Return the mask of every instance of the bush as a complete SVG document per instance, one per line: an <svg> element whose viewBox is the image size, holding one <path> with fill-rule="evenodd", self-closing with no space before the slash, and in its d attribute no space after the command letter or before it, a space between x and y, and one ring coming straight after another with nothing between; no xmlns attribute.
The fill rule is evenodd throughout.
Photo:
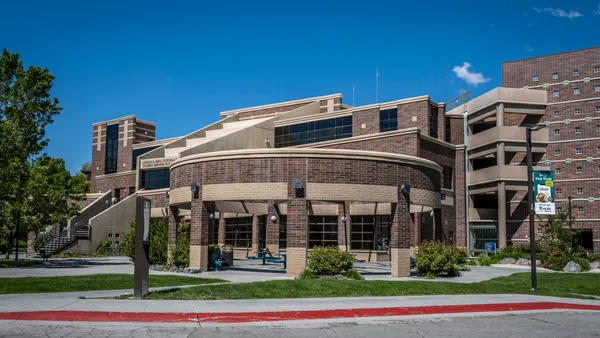
<svg viewBox="0 0 600 338"><path fill-rule="evenodd" d="M486 253L481 253L477 258L478 261L480 266L489 266L494 263L493 259L489 257Z"/></svg>
<svg viewBox="0 0 600 338"><path fill-rule="evenodd" d="M130 223L130 230L125 235L125 241L124 239L125 247L124 252L125 256L129 257L132 261L134 261L135 255L135 221L134 221Z"/></svg>
<svg viewBox="0 0 600 338"><path fill-rule="evenodd" d="M179 228L177 232L177 240L174 248L172 252L172 256L173 264L178 267L188 267L190 258L189 256L190 244L190 227L189 223L183 223Z"/></svg>
<svg viewBox="0 0 600 338"><path fill-rule="evenodd" d="M160 218L151 218L150 235L149 259L151 264L167 264L167 258L168 228L168 217L164 217ZM130 230L125 234L124 247L124 254L133 261L135 257L135 238L136 226L135 221L130 223Z"/></svg>
<svg viewBox="0 0 600 338"><path fill-rule="evenodd" d="M107 248L111 246L111 242L108 240L104 240L106 241L101 241L97 246L95 252L99 252L101 250L105 248Z"/></svg>
<svg viewBox="0 0 600 338"><path fill-rule="evenodd" d="M578 257L577 257L573 259L573 261L581 266L582 271L589 271L590 269L590 264L586 259Z"/></svg>
<svg viewBox="0 0 600 338"><path fill-rule="evenodd" d="M333 275L341 273L343 271L347 271L352 268L354 261L354 257L348 253L342 251L336 247L314 247L309 258L309 267L318 275Z"/></svg>
<svg viewBox="0 0 600 338"><path fill-rule="evenodd" d="M426 241L421 244L415 257L416 266L418 271L430 278L434 277L441 273L446 273L450 275L455 275L459 274L458 270L455 267L456 264L464 263L467 257L467 250L456 246L452 244L441 243L441 242Z"/></svg>
<svg viewBox="0 0 600 338"><path fill-rule="evenodd" d="M358 271L353 269L349 269L348 271L347 269L345 276L348 278L355 280L364 280L364 278Z"/></svg>
<svg viewBox="0 0 600 338"><path fill-rule="evenodd" d="M477 265L477 260L473 259L469 260L467 263L467 265L472 266L477 266L478 264Z"/></svg>
<svg viewBox="0 0 600 338"><path fill-rule="evenodd" d="M587 262L591 262L600 261L600 254L598 253L592 253L594 254L590 254L585 258L589 261Z"/></svg>
<svg viewBox="0 0 600 338"><path fill-rule="evenodd" d="M316 279L316 277L312 269L306 269L299 275L298 279L303 280L309 280Z"/></svg>

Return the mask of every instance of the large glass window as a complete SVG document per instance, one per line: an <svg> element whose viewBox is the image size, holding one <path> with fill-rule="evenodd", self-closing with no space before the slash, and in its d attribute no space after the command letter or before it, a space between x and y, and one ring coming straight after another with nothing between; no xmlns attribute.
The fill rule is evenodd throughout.
<svg viewBox="0 0 600 338"><path fill-rule="evenodd" d="M216 216L215 218L211 220L212 224L212 236L209 243L212 244L218 244L219 219Z"/></svg>
<svg viewBox="0 0 600 338"><path fill-rule="evenodd" d="M229 218L225 219L225 245L229 245L234 247L243 248L250 248L252 245L252 217L242 217L238 218Z"/></svg>
<svg viewBox="0 0 600 338"><path fill-rule="evenodd" d="M390 236L391 224L391 216L351 216L351 249L356 250L372 250L372 249L384 251L388 249Z"/></svg>
<svg viewBox="0 0 600 338"><path fill-rule="evenodd" d="M316 246L338 246L338 220L337 216L310 216L309 221L309 248L312 248Z"/></svg>
<svg viewBox="0 0 600 338"><path fill-rule="evenodd" d="M397 130L398 128L398 122L397 117L398 115L397 108L392 108L394 109L390 109L382 110L380 112L380 132L390 131L393 130Z"/></svg>
<svg viewBox="0 0 600 338"><path fill-rule="evenodd" d="M313 121L292 125L275 128L275 148L292 146L312 143L325 141L343 138L352 137L352 115L324 120Z"/></svg>
<svg viewBox="0 0 600 338"><path fill-rule="evenodd" d="M117 124L107 125L106 143L105 162L105 168L104 173L106 174L117 173L118 146L119 125Z"/></svg>
<svg viewBox="0 0 600 338"><path fill-rule="evenodd" d="M159 169L156 170L141 171L141 186L143 189L150 190L166 188L170 187L170 174L169 169Z"/></svg>
<svg viewBox="0 0 600 338"><path fill-rule="evenodd" d="M137 164L137 158L141 155L146 153L159 147L160 146L154 146L150 147L135 149L132 152L132 170L136 170Z"/></svg>
<svg viewBox="0 0 600 338"><path fill-rule="evenodd" d="M438 107L431 105L430 104L429 123L429 136L436 138L438 137Z"/></svg>
<svg viewBox="0 0 600 338"><path fill-rule="evenodd" d="M286 249L287 245L287 216L283 215L279 215L279 249Z"/></svg>
<svg viewBox="0 0 600 338"><path fill-rule="evenodd" d="M447 117L445 119L445 141L449 143L451 142L451 119Z"/></svg>
<svg viewBox="0 0 600 338"><path fill-rule="evenodd" d="M443 169L441 187L442 185L442 188L451 190L452 188L453 169L449 167L444 166Z"/></svg>

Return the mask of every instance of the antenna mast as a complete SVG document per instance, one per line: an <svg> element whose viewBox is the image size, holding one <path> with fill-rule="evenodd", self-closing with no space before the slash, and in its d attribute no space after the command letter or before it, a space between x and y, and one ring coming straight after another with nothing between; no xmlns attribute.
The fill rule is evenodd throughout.
<svg viewBox="0 0 600 338"><path fill-rule="evenodd" d="M353 101L352 106L355 107L355 86L353 86L353 92L352 103Z"/></svg>
<svg viewBox="0 0 600 338"><path fill-rule="evenodd" d="M378 103L378 81L379 75L378 68L376 68L376 103Z"/></svg>

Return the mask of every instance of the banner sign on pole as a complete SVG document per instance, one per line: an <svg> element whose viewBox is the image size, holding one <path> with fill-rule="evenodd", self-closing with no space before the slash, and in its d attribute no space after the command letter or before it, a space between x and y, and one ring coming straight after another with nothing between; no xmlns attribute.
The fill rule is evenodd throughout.
<svg viewBox="0 0 600 338"><path fill-rule="evenodd" d="M541 215L556 215L555 206L554 171L534 171L533 176L535 213Z"/></svg>

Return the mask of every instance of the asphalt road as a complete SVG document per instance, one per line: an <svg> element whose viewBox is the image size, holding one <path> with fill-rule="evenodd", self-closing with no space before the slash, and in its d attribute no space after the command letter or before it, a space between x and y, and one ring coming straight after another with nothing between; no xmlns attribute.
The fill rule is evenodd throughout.
<svg viewBox="0 0 600 338"><path fill-rule="evenodd" d="M267 338L292 337L419 337L538 337L600 337L600 315L591 313L563 313L552 313L521 314L498 316L460 317L447 317L432 319L414 319L398 321L324 324L315 323L307 324L296 323L291 326L199 327L187 326L134 324L130 323L114 324L101 323L87 324L68 324L60 323L52 324L37 322L0 322L0 337L84 337L88 338L99 337L167 337L171 338L188 337L263 337Z"/></svg>

